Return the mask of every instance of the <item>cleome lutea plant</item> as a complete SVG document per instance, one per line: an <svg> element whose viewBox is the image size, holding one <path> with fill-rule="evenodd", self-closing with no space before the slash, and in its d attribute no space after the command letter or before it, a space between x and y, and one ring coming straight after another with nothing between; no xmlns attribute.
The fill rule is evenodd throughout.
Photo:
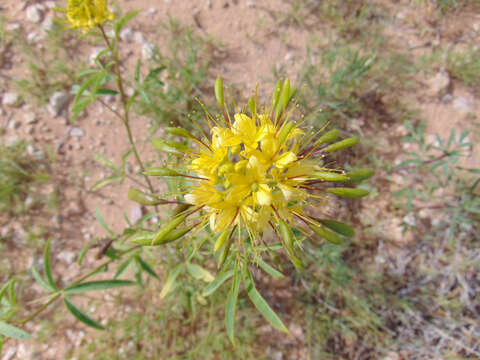
<svg viewBox="0 0 480 360"><path fill-rule="evenodd" d="M86 292L143 284L139 275L137 281L119 279L133 262L136 269L158 278L156 271L141 257L147 247L159 252L166 246L179 246L184 259L170 269L159 297L163 298L181 288L181 273L209 283L197 299L201 304L222 285L230 287L225 303L225 325L231 341L235 344L235 315L237 300L242 288L260 313L278 330L288 332L287 328L255 287L252 270L259 268L273 277L284 276L270 261L284 257L299 270L303 269L302 248L304 242L320 239L339 244L344 236L354 236L354 231L350 226L325 216L323 211L335 197L358 198L368 195L368 191L354 187L358 183L372 176L373 170L359 169L349 172L335 166L330 157L332 153L355 145L359 140L354 137L339 140L341 133L335 129L329 131L307 128L308 116L297 116L296 91L287 79L276 84L270 101L261 104L256 91L243 108L226 100L222 79L216 78L214 93L220 109L219 115L211 115L205 107L204 124L190 117L198 131L188 131L182 127L167 127L165 139L153 139L152 144L159 152L163 161L162 166L146 168L135 144L130 125L130 109L136 98L141 96L146 82L162 83L157 79L158 69L153 70L142 80L140 76L140 65L135 69L134 81L130 82L120 69L119 34L122 27L137 14L132 12L116 21L105 0L70 0L65 11L66 20L89 36L96 37L104 41L106 48L96 59L94 68L81 72L82 85L77 86L72 112L75 118L95 99L103 103L123 122L139 170L139 174L127 176L135 186L141 184L142 188L131 188L128 194L130 200L152 208L152 212L127 228L119 236L110 230L98 212L97 218L112 236L101 254L108 259L63 287L55 280L50 263L51 241L47 242L44 253L43 276L34 265L31 275L47 294L37 302L44 302L26 314L27 310L20 311L15 292L15 279L8 281L0 290L2 308L0 326L3 342L8 337L27 340L31 335L21 328L53 304L61 300L72 315L85 324L98 329L105 328L77 306L72 297ZM115 277L105 280L89 280L94 276L107 271L109 264L118 264ZM121 104L120 110L109 107L101 98L106 95L117 96ZM155 191L156 177L167 183L169 193L160 194ZM211 255L212 261L205 266L195 263L200 253ZM77 258L80 265L88 250L87 245ZM97 189L113 182L113 178L93 186ZM127 95L126 84L134 86L134 95ZM160 217L160 221L149 224L149 219ZM216 276L212 275L215 261L218 267ZM104 29L113 24L113 32Z"/></svg>

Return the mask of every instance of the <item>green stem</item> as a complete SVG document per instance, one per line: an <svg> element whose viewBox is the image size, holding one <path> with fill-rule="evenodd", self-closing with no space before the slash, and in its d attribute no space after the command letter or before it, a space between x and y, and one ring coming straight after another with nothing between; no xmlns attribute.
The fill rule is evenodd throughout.
<svg viewBox="0 0 480 360"><path fill-rule="evenodd" d="M145 172L145 167L138 153L134 139L131 131L129 114L128 97L125 91L123 81L120 70L120 63L117 51L111 43L102 26L99 24L99 28L108 48L111 52L113 57L114 63L114 71L116 76L117 86L120 93L121 100L123 108L123 116L121 116L122 121L126 129L128 138L138 165L143 173ZM143 175L148 185L150 191L153 193L155 192L149 178L144 173Z"/></svg>

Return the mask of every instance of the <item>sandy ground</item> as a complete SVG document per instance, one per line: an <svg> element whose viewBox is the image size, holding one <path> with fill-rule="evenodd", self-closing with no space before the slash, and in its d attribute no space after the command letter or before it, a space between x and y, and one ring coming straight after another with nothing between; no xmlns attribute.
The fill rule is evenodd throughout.
<svg viewBox="0 0 480 360"><path fill-rule="evenodd" d="M309 29L285 25L278 14L289 10L289 1L273 0L243 0L173 1L119 0L124 11L138 9L142 11L129 26L133 32L143 34L146 42L154 44L161 50L163 45L158 37L158 21L167 14L191 26L204 36L210 37L223 48L222 59L215 64L210 74L212 81L219 73L226 83L245 90L247 94L259 83L261 92L267 90L273 82L272 70L282 71L294 81L305 59L307 45L312 38L322 38L321 26ZM118 163L129 146L121 124L100 104L92 105L85 116L79 118L73 127L83 130L82 136L72 136L71 127L63 116L52 116L46 106L36 107L26 101L25 105L18 107L0 105L0 123L20 124L7 127L6 140L16 137L28 138L40 147L58 149L57 160L64 168L65 173L80 174L87 188L107 174L106 170L92 160L92 152L100 153ZM66 256L77 253L84 241L105 232L95 220L94 213L97 207L113 230L121 230L126 224L123 215L137 216L141 209L127 200L128 182L121 186L105 189L97 195L69 185L64 192L66 197L62 202L66 216L64 221L59 223L59 232L56 245ZM455 82L449 90L449 102L438 98L436 91L435 74L427 74L419 80L418 92L405 95L405 100L420 110L418 117L426 120L428 134L440 133L444 137L453 129L459 132L476 126L477 135L473 134L472 141L478 139L478 116L480 112L479 94ZM426 36L418 32L419 16L403 1L384 1L377 2L398 16L391 18L385 31L398 46L412 46L412 56L421 56L422 44L435 41L456 45L455 40L470 35L479 40L480 31L476 27L480 22L480 15L473 13L462 19L462 23L423 24ZM19 24L27 34L36 33L41 37L44 26L53 15L49 8L55 1L26 1L2 0L0 15L5 19L6 25ZM14 43L9 59L0 70L0 94L15 90L13 80L26 74L25 65ZM148 119L137 116L132 123L134 136L139 142L140 150L147 159L154 160L155 156L144 140L148 132ZM135 57L141 56L142 43L134 40L124 43L125 69L132 71ZM27 7L42 3L41 20L37 23L26 19ZM73 277L78 270L75 265L57 258L56 263ZM53 353L40 359L61 359L61 349L72 345L68 340ZM468 160L467 167L480 167L479 149ZM25 118L33 113L37 120L32 132ZM20 350L16 354L3 359L26 359ZM87 60L92 50L86 49L79 54ZM476 123L472 122L471 114L477 114ZM31 46L37 46L41 42L34 40Z"/></svg>

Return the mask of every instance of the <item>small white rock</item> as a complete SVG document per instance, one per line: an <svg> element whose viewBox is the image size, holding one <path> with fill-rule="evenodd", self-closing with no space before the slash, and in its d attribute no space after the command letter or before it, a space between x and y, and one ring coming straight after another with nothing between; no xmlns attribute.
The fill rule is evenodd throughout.
<svg viewBox="0 0 480 360"><path fill-rule="evenodd" d="M82 129L74 127L75 128L72 128L70 132L70 136L75 137L83 137L85 135L85 131Z"/></svg>
<svg viewBox="0 0 480 360"><path fill-rule="evenodd" d="M474 111L472 101L465 97L459 96L454 98L453 103L453 108L463 114L473 113Z"/></svg>
<svg viewBox="0 0 480 360"><path fill-rule="evenodd" d="M155 45L150 43L146 43L144 44L143 44L141 52L142 54L142 58L145 60L150 60L153 58L155 51Z"/></svg>
<svg viewBox="0 0 480 360"><path fill-rule="evenodd" d="M33 6L29 6L26 10L26 16L27 20L33 23L39 23L42 19L42 14L41 9L42 7L37 6L39 5L31 5Z"/></svg>
<svg viewBox="0 0 480 360"><path fill-rule="evenodd" d="M65 262L65 263L69 264L73 263L76 257L76 255L74 252L70 251L61 251L57 256L57 258L61 261Z"/></svg>
<svg viewBox="0 0 480 360"><path fill-rule="evenodd" d="M131 29L132 28L126 28L122 29L119 35L122 40L127 42L130 43L133 39L133 33Z"/></svg>
<svg viewBox="0 0 480 360"><path fill-rule="evenodd" d="M134 41L137 43L142 44L146 43L146 39L142 33L138 31L134 33Z"/></svg>
<svg viewBox="0 0 480 360"><path fill-rule="evenodd" d="M2 103L5 105L10 106L15 106L19 105L20 101L20 96L16 93L10 92L8 92L3 95Z"/></svg>
<svg viewBox="0 0 480 360"><path fill-rule="evenodd" d="M23 118L25 122L27 125L36 123L37 121L36 115L32 112L26 112L28 113L24 113Z"/></svg>
<svg viewBox="0 0 480 360"><path fill-rule="evenodd" d="M93 48L91 54L89 56L89 61L92 66L95 62L95 60L99 54L101 52L106 49L104 47L100 47L98 46Z"/></svg>
<svg viewBox="0 0 480 360"><path fill-rule="evenodd" d="M6 28L7 31L16 31L20 29L21 27L22 26L18 23L11 23L7 25Z"/></svg>
<svg viewBox="0 0 480 360"><path fill-rule="evenodd" d="M49 101L49 105L50 105L49 109L52 116L56 116L60 115L60 114L67 104L69 100L69 94L64 92L57 92L53 93Z"/></svg>
<svg viewBox="0 0 480 360"><path fill-rule="evenodd" d="M130 208L129 217L129 218L132 223L132 224L136 224L142 217L143 216L143 212L141 207L139 204L135 204Z"/></svg>
<svg viewBox="0 0 480 360"><path fill-rule="evenodd" d="M150 7L145 13L146 16L149 17L155 15L157 13L157 9L153 7Z"/></svg>

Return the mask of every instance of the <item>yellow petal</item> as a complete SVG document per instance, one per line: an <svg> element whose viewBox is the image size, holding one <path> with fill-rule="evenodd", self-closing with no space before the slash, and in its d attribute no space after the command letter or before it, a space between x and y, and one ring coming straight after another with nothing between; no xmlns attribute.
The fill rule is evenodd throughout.
<svg viewBox="0 0 480 360"><path fill-rule="evenodd" d="M292 152L290 151L281 155L275 162L275 166L278 168L282 169L286 167L297 160L297 156Z"/></svg>

